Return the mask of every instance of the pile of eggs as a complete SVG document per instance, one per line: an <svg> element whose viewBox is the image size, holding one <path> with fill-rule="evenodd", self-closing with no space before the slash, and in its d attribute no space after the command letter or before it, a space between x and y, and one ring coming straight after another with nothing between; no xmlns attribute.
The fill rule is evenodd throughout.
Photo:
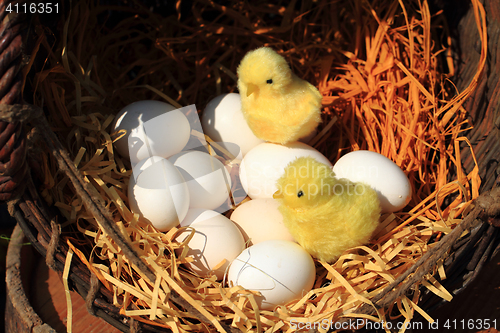
<svg viewBox="0 0 500 333"><path fill-rule="evenodd" d="M316 274L314 261L308 253L296 243L284 225L278 203L272 196L277 191L276 182L282 175L287 164L299 157L309 156L332 167L337 177L366 183L374 188L379 195L383 212L393 212L401 209L410 201L411 189L408 179L398 166L382 155L368 151L356 151L345 155L334 165L320 152L303 142L295 142L284 145L264 142L253 134L243 117L239 94L232 93L218 96L207 104L200 123L194 106L178 109L167 103L156 101L139 101L127 106L116 116L112 131L124 134L115 143L115 148L120 155L130 159L133 171L129 182L128 195L131 210L160 231L165 232L175 227L186 227L177 234L176 241L187 245L189 261L185 266L199 276L215 275L218 280L227 279L228 286L238 285L246 289L261 292L256 299L261 309L267 310L300 298L312 289ZM209 154L205 144L200 143L199 136L193 140L193 131L204 134L238 157L226 163ZM244 190L250 199L237 206L228 218L222 214L230 209L231 187ZM226 164L239 164L239 174L231 177Z"/></svg>

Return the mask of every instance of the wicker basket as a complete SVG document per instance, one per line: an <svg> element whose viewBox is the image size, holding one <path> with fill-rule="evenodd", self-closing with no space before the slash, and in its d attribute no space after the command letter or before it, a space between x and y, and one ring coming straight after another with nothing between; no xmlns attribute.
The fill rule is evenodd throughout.
<svg viewBox="0 0 500 333"><path fill-rule="evenodd" d="M22 252L24 236L19 226L16 226L13 232L7 253L6 262L7 269L6 276L6 287L7 293L5 315L5 332L26 332L28 331L53 333L57 332L51 326L43 321L31 305L25 290L25 286L23 279L21 265L21 261L26 260L21 253Z"/></svg>
<svg viewBox="0 0 500 333"><path fill-rule="evenodd" d="M58 170L66 174L87 208L105 231L122 250L125 256L151 281L155 281L155 275L123 237L121 232L102 203L93 197L93 192L74 165L73 160L52 131L41 109L22 103L21 95L24 84L22 67L25 63L23 58L21 33L22 15L13 15L1 25L2 53L0 57L2 120L0 127L1 160L0 199L10 201L9 208L31 243L46 259L51 268L62 273L70 247L60 238L62 218L53 207L49 207L36 188L43 176L38 173L41 169L36 159L26 159L26 123L38 129L39 140L44 140L57 163ZM477 87L465 105L475 127L467 134L478 160L482 183L479 196L462 222L451 232L444 237L413 266L371 301L377 308L386 308L395 302L400 295L411 292L414 284L435 269L437 261L450 251L444 265L448 279L442 285L455 295L472 282L487 260L498 251L498 232L500 209L500 188L496 187L499 170L498 161L500 157L499 115L498 60L495 53L500 21L496 16L500 9L499 3L492 0L485 0L484 4L488 26L488 39L490 54L486 61L486 67L479 78ZM133 320L121 314L119 309L113 305L113 293L101 287L98 278L79 260L74 260L69 271L69 285L86 299L89 312L101 317L121 330L135 332L140 331L163 332L168 330ZM455 41L459 56L457 76L454 81L459 91L469 85L482 58L482 50L475 26L475 14L472 7L464 1L462 14L455 2L444 7L456 35ZM173 290L170 296L172 301L203 323L211 330L215 330L214 324ZM443 300L424 291L420 305L426 312L438 306ZM462 151L465 172L470 172L474 166L469 147L464 144ZM372 314L375 308L368 306L361 306L356 313ZM221 326L230 333L239 330L222 321ZM0 8L5 8L9 1L1 1ZM463 232L471 230L470 236L462 237ZM6 18L6 10L1 11L2 18Z"/></svg>

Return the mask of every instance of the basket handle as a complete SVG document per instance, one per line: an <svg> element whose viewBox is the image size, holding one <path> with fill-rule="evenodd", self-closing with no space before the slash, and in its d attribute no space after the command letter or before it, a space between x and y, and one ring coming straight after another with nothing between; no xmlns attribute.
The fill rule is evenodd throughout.
<svg viewBox="0 0 500 333"><path fill-rule="evenodd" d="M0 127L0 201L9 201L19 197L24 191L27 181L28 168L26 161L26 137L21 124L30 117L29 106L21 105L22 101L23 75L22 69L23 65L22 57L23 43L21 33L24 15L13 12L9 13L6 9L10 2L9 0L0 0Z"/></svg>

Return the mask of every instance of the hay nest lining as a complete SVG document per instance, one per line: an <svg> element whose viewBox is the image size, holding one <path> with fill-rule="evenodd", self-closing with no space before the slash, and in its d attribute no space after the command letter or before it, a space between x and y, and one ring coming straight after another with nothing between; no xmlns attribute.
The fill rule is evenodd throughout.
<svg viewBox="0 0 500 333"><path fill-rule="evenodd" d="M463 102L476 86L478 77L483 69L487 46L484 10L478 0L471 0L482 44L482 57L473 80L466 90L457 92L450 79L455 74L449 38L442 13L431 13L427 1L377 1L370 5L365 1L336 1L328 3L276 6L268 4L257 6L239 0L229 8L205 0L193 1L190 16L186 15L180 1L167 20L134 2L130 7L96 5L82 1L73 6L54 42L49 30L38 24L37 50L47 53L45 61L34 77L34 103L47 111L52 129L68 151L84 180L91 185L94 200L102 201L130 245L156 277L153 281L130 261L113 239L96 220L49 152L39 156L44 183L41 192L46 201L58 208L64 219L62 237L70 248L65 273L66 279L74 252L114 296L110 301L126 315L139 321L180 332L191 331L210 331L210 324L222 332L231 326L244 331L294 331L293 323L337 322L342 318L360 318L385 322L399 318L409 323L416 312L433 321L418 305L421 285L448 301L453 297L438 281L446 278L442 258L435 262L434 269L394 302L381 310L373 306L374 299L380 299L387 286L396 281L458 225L479 193L480 179L477 165L468 175L463 171L459 146L463 132L469 128ZM413 187L413 199L403 211L383 216L381 225L370 244L346 251L333 265L317 261L317 277L313 290L301 299L271 311L258 310L254 297L255 292L229 287L212 277L202 279L180 266L191 259L174 253L187 245L173 241L180 228L161 234L129 210L126 190L131 172L129 163L114 152L113 143L119 134L109 132L113 117L122 107L137 100L160 99L177 106L195 104L201 112L210 99L220 94L236 91L235 70L244 53L261 45L271 46L285 56L295 73L318 87L323 96L323 122L311 144L333 162L347 152L360 149L376 151L392 159L407 175ZM174 292L196 311L188 311L171 297ZM373 309L373 314L356 313L364 304ZM224 155L215 147L214 153ZM325 332L326 327L314 327Z"/></svg>

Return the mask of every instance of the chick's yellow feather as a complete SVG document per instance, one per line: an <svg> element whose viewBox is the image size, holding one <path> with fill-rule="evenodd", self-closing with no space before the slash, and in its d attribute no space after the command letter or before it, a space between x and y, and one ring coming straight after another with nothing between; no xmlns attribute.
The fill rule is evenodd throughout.
<svg viewBox="0 0 500 333"><path fill-rule="evenodd" d="M326 262L331 262L335 260L347 249L367 243L378 225L381 211L379 200L375 191L367 185L336 178L330 167L310 157L301 157L290 163L285 169L285 173L277 182L278 191L273 196L281 203L279 209L283 216L285 225L298 243L315 258Z"/></svg>
<svg viewBox="0 0 500 333"><path fill-rule="evenodd" d="M321 103L322 97L317 88L293 74L288 64L284 58L269 47L262 47L255 50L248 52L242 60L237 70L238 76L238 87L240 94L243 114L250 128L256 136L266 141L283 144L297 140L310 134L317 126L321 119Z"/></svg>

